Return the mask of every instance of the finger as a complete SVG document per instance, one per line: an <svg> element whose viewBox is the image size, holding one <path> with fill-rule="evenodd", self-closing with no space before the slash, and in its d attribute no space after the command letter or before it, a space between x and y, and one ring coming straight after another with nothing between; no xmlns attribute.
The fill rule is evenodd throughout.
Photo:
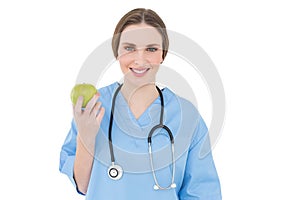
<svg viewBox="0 0 300 200"><path fill-rule="evenodd" d="M89 115L91 111L92 113L92 110L96 103L99 97L99 93L96 93L89 101L86 106L85 111L89 113Z"/></svg>
<svg viewBox="0 0 300 200"><path fill-rule="evenodd" d="M74 107L74 114L79 114L80 113L81 114L82 113L82 109L80 108L82 108L83 100L84 97L83 96L79 96Z"/></svg>
<svg viewBox="0 0 300 200"><path fill-rule="evenodd" d="M95 105L92 111L91 112L91 116L92 114L95 118L99 112L100 106L101 108L102 103L98 101Z"/></svg>
<svg viewBox="0 0 300 200"><path fill-rule="evenodd" d="M99 124L101 123L103 117L105 112L105 108L103 107L101 107L100 111L97 116L96 119Z"/></svg>

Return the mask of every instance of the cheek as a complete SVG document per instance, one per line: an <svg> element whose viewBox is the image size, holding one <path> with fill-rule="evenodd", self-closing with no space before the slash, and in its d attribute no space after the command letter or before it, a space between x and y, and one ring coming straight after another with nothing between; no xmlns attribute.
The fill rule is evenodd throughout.
<svg viewBox="0 0 300 200"><path fill-rule="evenodd" d="M123 73L127 73L129 70L130 65L133 63L132 59L125 56L122 56L118 58L118 59L120 66L121 69Z"/></svg>
<svg viewBox="0 0 300 200"><path fill-rule="evenodd" d="M160 63L160 56L158 55L152 55L154 56L150 56L148 60L149 62L150 63L155 65Z"/></svg>
<svg viewBox="0 0 300 200"><path fill-rule="evenodd" d="M153 54L151 59L153 64L155 64L160 65L158 64L162 63L163 59L162 58L162 51L160 50L158 51Z"/></svg>
<svg viewBox="0 0 300 200"><path fill-rule="evenodd" d="M143 58L145 62L154 66L161 65L159 64L163 61L162 58L162 53L159 51L155 52L145 52Z"/></svg>

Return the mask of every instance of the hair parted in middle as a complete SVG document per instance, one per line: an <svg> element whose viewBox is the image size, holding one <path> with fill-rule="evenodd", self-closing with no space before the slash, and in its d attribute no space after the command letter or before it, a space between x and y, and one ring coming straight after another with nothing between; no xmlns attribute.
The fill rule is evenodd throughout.
<svg viewBox="0 0 300 200"><path fill-rule="evenodd" d="M132 25L144 23L157 29L157 31L161 34L162 38L162 51L163 51L162 55L163 61L166 56L168 51L169 45L169 39L167 33L166 27L163 21L157 13L150 9L141 8L137 8L130 11L123 16L120 20L116 26L113 36L112 41L112 47L115 58L119 57L118 56L118 51L121 34L126 27L130 25Z"/></svg>

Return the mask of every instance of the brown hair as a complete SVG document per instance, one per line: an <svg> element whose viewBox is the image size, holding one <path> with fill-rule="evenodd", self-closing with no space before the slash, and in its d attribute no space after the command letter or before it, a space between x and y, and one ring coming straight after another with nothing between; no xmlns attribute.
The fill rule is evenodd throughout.
<svg viewBox="0 0 300 200"><path fill-rule="evenodd" d="M163 53L162 55L163 61L166 56L168 51L169 43L166 27L163 21L159 16L157 13L150 9L138 8L130 11L123 16L120 20L116 26L112 40L112 47L114 55L117 59L118 55L118 51L121 34L126 27L130 25L144 23L153 27L156 28L161 35L162 37L162 43Z"/></svg>

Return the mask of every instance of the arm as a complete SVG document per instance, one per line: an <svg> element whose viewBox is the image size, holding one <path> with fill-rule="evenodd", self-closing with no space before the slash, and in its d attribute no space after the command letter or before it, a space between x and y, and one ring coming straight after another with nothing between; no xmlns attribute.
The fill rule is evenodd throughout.
<svg viewBox="0 0 300 200"><path fill-rule="evenodd" d="M89 149L85 148L88 147L80 139L74 120L72 120L72 125L67 137L66 138L61 150L60 157L60 166L59 168L60 172L66 174L70 180L76 188L78 193L84 195L87 191L87 187L89 182L93 161L93 156L91 152L94 147L91 145Z"/></svg>
<svg viewBox="0 0 300 200"><path fill-rule="evenodd" d="M97 134L105 111L103 107L101 109L101 103L96 101L98 100L100 94L96 94L88 103L84 110L81 109L83 99L79 98L76 104L73 109L74 120L72 123L72 127L64 144L62 148L61 154L60 167L60 171L68 176L73 184L76 186L77 191L81 194L85 194L87 191L88 185L90 178L93 162L94 156L93 158L94 153L95 139Z"/></svg>
<svg viewBox="0 0 300 200"><path fill-rule="evenodd" d="M202 200L222 200L220 184L217 172L214 163L211 150L210 151L209 137L207 128L202 118L200 118L199 123L195 131L193 139L188 152L188 155L183 183L183 184L179 192L180 199L183 200L201 199ZM209 148L208 153L204 157L200 155L201 150L205 149Z"/></svg>
<svg viewBox="0 0 300 200"><path fill-rule="evenodd" d="M94 149L94 145L90 145L88 149L86 148L85 143L81 141L80 137L77 137L77 145L74 163L74 178L77 186L77 190L82 194L86 194L91 173L93 162L94 157L93 156Z"/></svg>

